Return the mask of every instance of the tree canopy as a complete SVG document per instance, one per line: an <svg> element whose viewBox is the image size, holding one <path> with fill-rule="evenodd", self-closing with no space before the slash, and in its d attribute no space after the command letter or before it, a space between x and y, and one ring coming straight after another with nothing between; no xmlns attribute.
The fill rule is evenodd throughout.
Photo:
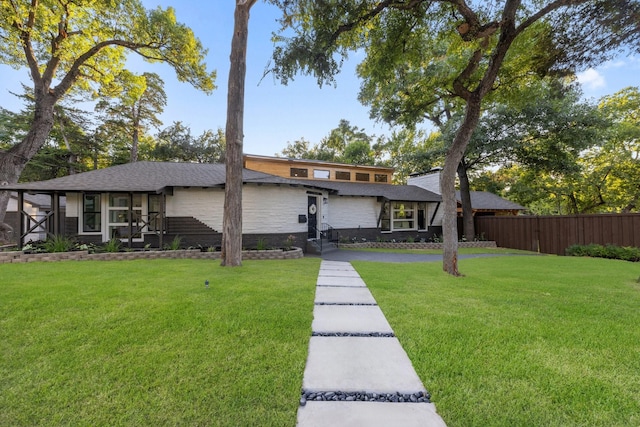
<svg viewBox="0 0 640 427"><path fill-rule="evenodd" d="M173 8L145 10L139 0L100 2L85 0L17 0L0 2L0 62L16 68L28 68L33 84L34 113L29 131L21 141L0 154L0 182L12 183L17 181L25 165L45 143L54 122L54 106L64 97L72 93L96 93L102 85L108 84L124 70L127 53L135 52L148 62L165 62L174 68L178 80L186 82L209 94L214 88L215 72L208 72L204 60L206 51L190 29L176 20ZM0 222L4 219L8 198L8 192L0 192Z"/></svg>

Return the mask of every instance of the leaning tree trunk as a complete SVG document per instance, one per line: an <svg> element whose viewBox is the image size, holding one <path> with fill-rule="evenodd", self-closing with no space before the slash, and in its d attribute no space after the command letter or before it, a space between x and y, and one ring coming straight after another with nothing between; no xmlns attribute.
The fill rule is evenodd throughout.
<svg viewBox="0 0 640 427"><path fill-rule="evenodd" d="M23 140L6 151L0 153L0 224L4 221L10 195L9 191L1 191L3 186L17 183L20 176L24 168L28 162L38 151L44 144L53 126L54 120L54 107L56 100L52 95L43 95L35 105L34 118L31 128ZM38 94L35 99L38 101Z"/></svg>
<svg viewBox="0 0 640 427"><path fill-rule="evenodd" d="M442 173L441 184L441 193L443 201L443 270L451 275L460 276L457 263L458 242L457 223L457 201L455 195L455 181L457 170L480 116L481 99L477 94L473 94L467 102L464 120L453 141L452 145L447 152Z"/></svg>
<svg viewBox="0 0 640 427"><path fill-rule="evenodd" d="M249 13L251 7L257 0L237 0L234 16L234 31L231 50L231 60L228 84L227 116L225 136L227 145L226 160L226 175L221 264L223 266L240 266L242 259L242 169L243 141L244 93L246 67L246 54L248 35Z"/></svg>
<svg viewBox="0 0 640 427"><path fill-rule="evenodd" d="M468 241L472 241L475 236L475 232L473 212L470 194L470 187L466 164L465 164L464 159L458 164L457 174L460 185L460 198L462 207L463 229L463 237Z"/></svg>

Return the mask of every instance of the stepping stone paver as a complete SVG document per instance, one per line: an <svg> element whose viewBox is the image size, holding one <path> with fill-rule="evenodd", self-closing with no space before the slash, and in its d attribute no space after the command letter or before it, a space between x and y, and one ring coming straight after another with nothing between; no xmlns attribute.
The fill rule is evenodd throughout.
<svg viewBox="0 0 640 427"><path fill-rule="evenodd" d="M364 287L317 287L315 301L317 303L331 303L360 304L375 304L376 302L368 288Z"/></svg>
<svg viewBox="0 0 640 427"><path fill-rule="evenodd" d="M321 270L319 274L319 277L351 277L360 278L359 274L354 270L327 270L323 271Z"/></svg>
<svg viewBox="0 0 640 427"><path fill-rule="evenodd" d="M324 305L316 305L314 308L314 319L312 325L312 332L331 333L372 333L376 332L381 333L394 333L382 312L378 306Z"/></svg>
<svg viewBox="0 0 640 427"><path fill-rule="evenodd" d="M305 407L301 407L298 413L298 427L352 427L356 426L369 427L393 427L397 426L406 427L446 427L445 422L437 415L434 404L424 403L388 403L366 402L308 402Z"/></svg>
<svg viewBox="0 0 640 427"><path fill-rule="evenodd" d="M426 391L399 342L397 338L357 337L311 337L310 341L308 358L303 380L303 389L309 391L363 391L381 393L414 393L420 391Z"/></svg>
<svg viewBox="0 0 640 427"><path fill-rule="evenodd" d="M317 280L317 286L341 286L346 287L351 286L366 287L365 282L359 277L327 277L319 276Z"/></svg>

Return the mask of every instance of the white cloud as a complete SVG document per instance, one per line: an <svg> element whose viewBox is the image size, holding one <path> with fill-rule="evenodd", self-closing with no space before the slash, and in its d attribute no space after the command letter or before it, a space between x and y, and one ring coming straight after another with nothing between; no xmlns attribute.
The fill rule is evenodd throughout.
<svg viewBox="0 0 640 427"><path fill-rule="evenodd" d="M583 72L577 73L577 80L585 89L592 90L605 87L606 85L605 79L603 75L598 71L592 68L589 68Z"/></svg>

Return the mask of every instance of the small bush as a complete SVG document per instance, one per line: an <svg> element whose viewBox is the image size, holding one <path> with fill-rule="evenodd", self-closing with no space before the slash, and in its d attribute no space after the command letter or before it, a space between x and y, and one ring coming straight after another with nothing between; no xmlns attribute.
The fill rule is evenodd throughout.
<svg viewBox="0 0 640 427"><path fill-rule="evenodd" d="M62 252L67 252L72 250L76 248L76 245L75 241L65 236L59 235L55 235L48 238L43 244L43 249L47 252L51 253Z"/></svg>
<svg viewBox="0 0 640 427"><path fill-rule="evenodd" d="M296 239L295 235L289 235L285 241L284 244L284 249L287 250L291 250Z"/></svg>
<svg viewBox="0 0 640 427"><path fill-rule="evenodd" d="M181 237L176 235L173 239L169 244L165 244L164 249L167 250L171 250L175 251L180 249L182 243L182 239Z"/></svg>
<svg viewBox="0 0 640 427"><path fill-rule="evenodd" d="M110 253L119 252L122 245L122 242L118 239L114 238L110 240L104 245L103 250Z"/></svg>
<svg viewBox="0 0 640 427"><path fill-rule="evenodd" d="M266 250L268 247L268 243L266 238L260 238L257 240L256 249L259 250Z"/></svg>
<svg viewBox="0 0 640 427"><path fill-rule="evenodd" d="M568 247L565 251L566 255L570 256L593 257L622 260L634 262L640 262L640 248L634 247L623 247L611 245L588 244L590 245L573 245Z"/></svg>

